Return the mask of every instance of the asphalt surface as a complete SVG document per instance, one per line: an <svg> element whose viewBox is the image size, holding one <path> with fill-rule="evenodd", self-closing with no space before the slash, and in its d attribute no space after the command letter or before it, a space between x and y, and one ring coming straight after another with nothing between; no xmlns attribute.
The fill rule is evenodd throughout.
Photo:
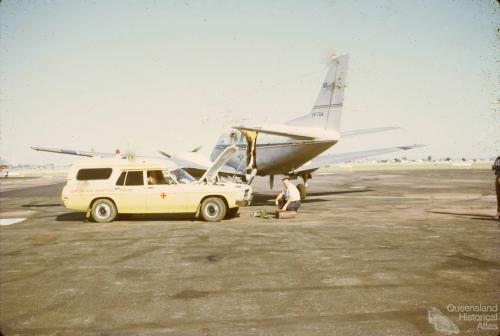
<svg viewBox="0 0 500 336"><path fill-rule="evenodd" d="M241 209L239 217L218 223L205 223L186 216L127 216L108 224L84 222L84 214L64 209L59 196L63 179L1 180L0 185L1 218L19 222L1 222L0 230L0 330L5 335L385 335L445 335L455 327L463 335L498 335L498 319L481 326L477 321L466 321L452 307L499 304L499 222L492 219L496 205L492 173L486 170L425 170L415 171L345 173L315 176L310 182L309 196L295 219L251 218L251 210L275 210L272 201L277 191L269 191L266 180L256 180L254 205ZM430 319L433 307L442 313L443 319Z"/></svg>

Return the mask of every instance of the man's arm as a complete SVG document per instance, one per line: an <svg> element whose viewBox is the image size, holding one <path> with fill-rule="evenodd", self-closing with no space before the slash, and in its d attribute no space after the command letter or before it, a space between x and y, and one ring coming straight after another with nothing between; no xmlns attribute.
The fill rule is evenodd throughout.
<svg viewBox="0 0 500 336"><path fill-rule="evenodd" d="M288 206L291 202L291 201L289 198L287 201L281 209L281 210L286 211L286 210Z"/></svg>
<svg viewBox="0 0 500 336"><path fill-rule="evenodd" d="M277 205L279 204L279 200L283 197L283 192L280 192L277 196L275 200L275 204Z"/></svg>

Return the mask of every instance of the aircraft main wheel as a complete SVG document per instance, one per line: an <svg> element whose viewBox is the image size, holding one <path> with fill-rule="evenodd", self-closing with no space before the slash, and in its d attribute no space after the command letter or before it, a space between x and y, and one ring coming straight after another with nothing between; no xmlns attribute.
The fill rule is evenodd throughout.
<svg viewBox="0 0 500 336"><path fill-rule="evenodd" d="M113 221L117 215L117 211L115 206L113 202L108 199L98 199L93 203L91 211L91 215L94 221L98 223L107 223Z"/></svg>
<svg viewBox="0 0 500 336"><path fill-rule="evenodd" d="M222 220L225 216L227 211L226 206L223 200L217 197L209 197L202 202L201 209L201 216L205 221L210 222L218 222Z"/></svg>
<svg viewBox="0 0 500 336"><path fill-rule="evenodd" d="M307 196L307 189L304 184L301 183L297 185L297 189L298 188L300 194L301 200L305 200Z"/></svg>

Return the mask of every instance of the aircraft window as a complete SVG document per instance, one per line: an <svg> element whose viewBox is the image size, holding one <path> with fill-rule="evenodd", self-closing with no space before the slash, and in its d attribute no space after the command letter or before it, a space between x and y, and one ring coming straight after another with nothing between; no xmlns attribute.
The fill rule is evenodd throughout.
<svg viewBox="0 0 500 336"><path fill-rule="evenodd" d="M232 130L234 131L227 132L222 134L219 139L218 144L224 145L228 145L232 144L241 143L242 140L240 136L242 135L241 132Z"/></svg>
<svg viewBox="0 0 500 336"><path fill-rule="evenodd" d="M103 180L107 179L111 176L112 170L111 168L98 168L96 169L80 169L77 174L77 180L83 181L88 180Z"/></svg>
<svg viewBox="0 0 500 336"><path fill-rule="evenodd" d="M144 184L143 177L143 171L130 171L127 173L125 185L130 186L137 186L142 185Z"/></svg>
<svg viewBox="0 0 500 336"><path fill-rule="evenodd" d="M238 144L245 144L246 146L247 142L243 134L241 132L240 134Z"/></svg>
<svg viewBox="0 0 500 336"><path fill-rule="evenodd" d="M167 184L167 183L161 170L151 170L147 171L147 177L148 185L160 185Z"/></svg>
<svg viewBox="0 0 500 336"><path fill-rule="evenodd" d="M231 132L229 136L230 138L229 142L227 143L231 144L234 144L238 142L239 141L239 137L240 133L235 131L234 131L232 132Z"/></svg>
<svg viewBox="0 0 500 336"><path fill-rule="evenodd" d="M116 183L116 185L118 185L123 186L124 184L126 173L127 172L122 172Z"/></svg>
<svg viewBox="0 0 500 336"><path fill-rule="evenodd" d="M229 138L227 134L223 134L219 137L218 144L224 145L228 143L228 138Z"/></svg>

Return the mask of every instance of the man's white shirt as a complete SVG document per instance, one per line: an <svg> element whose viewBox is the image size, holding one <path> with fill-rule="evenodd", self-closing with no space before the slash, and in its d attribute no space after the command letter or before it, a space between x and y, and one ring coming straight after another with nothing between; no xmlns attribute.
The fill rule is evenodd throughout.
<svg viewBox="0 0 500 336"><path fill-rule="evenodd" d="M285 188L284 194L287 201L293 202L294 201L299 201L301 200L300 195L300 193L298 189L294 184L290 182L287 188Z"/></svg>

